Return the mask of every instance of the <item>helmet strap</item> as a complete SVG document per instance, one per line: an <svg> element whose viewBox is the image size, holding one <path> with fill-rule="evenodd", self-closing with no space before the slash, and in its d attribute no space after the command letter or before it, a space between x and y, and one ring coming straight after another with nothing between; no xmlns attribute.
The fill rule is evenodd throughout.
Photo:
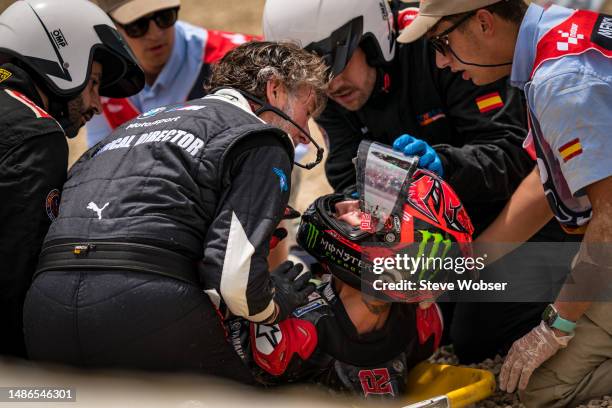
<svg viewBox="0 0 612 408"><path fill-rule="evenodd" d="M44 92L48 102L47 113L57 121L64 131L67 137L70 138L77 136L78 132L78 128L73 131L70 130L75 127L75 124L71 123L69 119L69 109L68 105L71 99L64 97L57 96L49 87L49 85L42 79L38 73L34 71L27 65L18 60L13 62L20 68L26 71L35 84L39 92Z"/></svg>
<svg viewBox="0 0 612 408"><path fill-rule="evenodd" d="M371 95L369 99L371 100L375 99L379 97L388 95L391 91L393 84L393 80L397 77L393 74L393 70L386 63L385 66L381 66L375 67L376 71L376 81Z"/></svg>
<svg viewBox="0 0 612 408"><path fill-rule="evenodd" d="M60 125L66 134L67 138L74 138L78 133L78 129L75 124L70 121L69 114L69 104L70 100L62 98L54 97L49 97L49 113Z"/></svg>

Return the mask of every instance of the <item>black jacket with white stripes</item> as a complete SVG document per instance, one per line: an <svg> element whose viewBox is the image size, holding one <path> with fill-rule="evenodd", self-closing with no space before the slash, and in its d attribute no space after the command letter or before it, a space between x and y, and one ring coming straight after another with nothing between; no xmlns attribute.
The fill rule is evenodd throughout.
<svg viewBox="0 0 612 408"><path fill-rule="evenodd" d="M70 171L60 206L60 215L51 228L45 242L45 247L68 242L82 243L108 241L150 245L180 254L192 261L197 267L199 281L212 299L236 315L255 321L263 321L273 313L272 290L266 258L269 252L269 239L280 220L289 197L293 154L293 145L287 134L276 128L265 124L253 114L246 99L236 91L225 89L201 99L193 100L180 105L152 110L121 126L81 158Z"/></svg>

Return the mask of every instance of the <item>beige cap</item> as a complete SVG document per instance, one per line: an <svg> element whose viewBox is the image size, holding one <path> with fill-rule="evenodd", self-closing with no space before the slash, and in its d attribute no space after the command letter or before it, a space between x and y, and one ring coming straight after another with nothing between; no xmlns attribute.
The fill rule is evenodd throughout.
<svg viewBox="0 0 612 408"><path fill-rule="evenodd" d="M120 24L128 24L146 15L159 10L180 6L180 0L95 0L96 3L117 22Z"/></svg>
<svg viewBox="0 0 612 408"><path fill-rule="evenodd" d="M398 37L398 41L402 43L408 43L413 42L422 37L444 17L471 11L485 7L503 0L420 0L419 16L404 29Z"/></svg>

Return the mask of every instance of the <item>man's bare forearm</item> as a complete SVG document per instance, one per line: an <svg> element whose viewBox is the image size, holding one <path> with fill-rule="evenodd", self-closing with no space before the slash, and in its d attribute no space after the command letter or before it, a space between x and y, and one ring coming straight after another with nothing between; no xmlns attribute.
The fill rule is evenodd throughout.
<svg viewBox="0 0 612 408"><path fill-rule="evenodd" d="M489 227L479 235L475 242L477 252L485 252L490 263L502 257L529 239L547 223L553 216L543 190L537 167L522 181L502 211ZM508 245L486 245L495 243L508 243Z"/></svg>
<svg viewBox="0 0 612 408"><path fill-rule="evenodd" d="M612 253L610 249L612 245L612 176L588 186L586 190L593 208L593 216L588 226L579 252L573 266L571 283L566 283L562 289L555 304L560 316L571 321L576 321L586 312L593 302L590 300L612 300L612 293L608 293L612 279Z"/></svg>

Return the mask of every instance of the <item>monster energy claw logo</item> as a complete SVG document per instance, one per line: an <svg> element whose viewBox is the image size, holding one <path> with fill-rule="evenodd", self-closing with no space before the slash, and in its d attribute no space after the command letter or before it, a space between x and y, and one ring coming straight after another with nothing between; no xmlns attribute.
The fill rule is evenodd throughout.
<svg viewBox="0 0 612 408"><path fill-rule="evenodd" d="M308 229L307 238L307 247L308 249L312 249L315 245L317 241L320 231L312 224L307 224Z"/></svg>
<svg viewBox="0 0 612 408"><path fill-rule="evenodd" d="M443 235L439 233L434 233L424 230L418 230L422 235L422 240L419 245L417 256L417 258L424 257L428 259L436 258L440 260L438 263L440 267L435 267L429 280L433 279L441 267L442 262L451 248L452 243L450 239L444 239ZM425 255L426 247L433 238L433 244L428 255ZM424 278L424 274L429 268L423 267L419 275L420 280ZM438 258L438 253L440 250L441 243L443 246L442 254ZM434 259L434 267L437 264ZM427 266L429 266L430 262L427 262Z"/></svg>

